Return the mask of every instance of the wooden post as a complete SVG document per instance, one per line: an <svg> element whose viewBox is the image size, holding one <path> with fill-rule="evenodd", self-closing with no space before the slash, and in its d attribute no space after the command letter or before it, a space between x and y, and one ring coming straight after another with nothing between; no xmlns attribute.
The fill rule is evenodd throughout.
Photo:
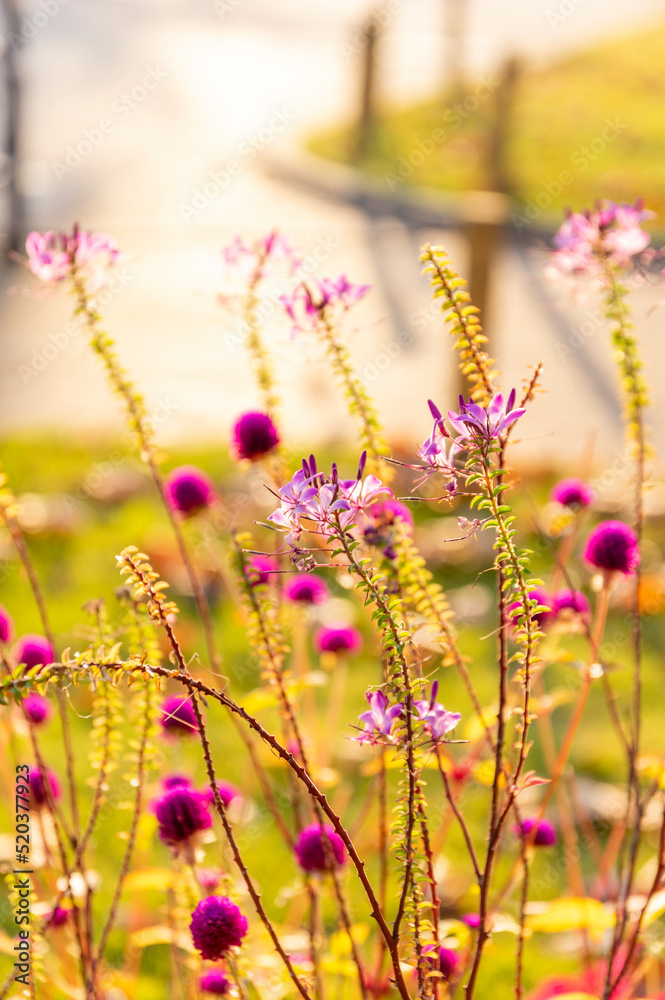
<svg viewBox="0 0 665 1000"><path fill-rule="evenodd" d="M9 217L8 222L6 248L18 250L23 239L23 208L17 180L18 169L19 135L20 84L18 68L17 51L11 39L20 37L20 20L15 0L1 0L1 6L4 23L4 41L3 64L6 99L6 126L3 145L3 151L7 157L8 169L7 192Z"/></svg>
<svg viewBox="0 0 665 1000"><path fill-rule="evenodd" d="M500 82L496 92L494 118L490 141L488 161L488 178L491 189L508 194L514 192L514 184L512 179L507 149L512 129L512 120L516 88L520 75L521 65L517 57L513 56L506 60L502 70Z"/></svg>
<svg viewBox="0 0 665 1000"><path fill-rule="evenodd" d="M358 124L356 147L356 161L362 161L368 153L376 117L376 49L380 31L378 21L371 16L362 29L363 37L360 102L360 112Z"/></svg>

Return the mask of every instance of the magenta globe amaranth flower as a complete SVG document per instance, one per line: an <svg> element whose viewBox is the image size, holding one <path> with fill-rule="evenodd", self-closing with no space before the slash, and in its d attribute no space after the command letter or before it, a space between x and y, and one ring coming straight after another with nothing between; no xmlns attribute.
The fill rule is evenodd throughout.
<svg viewBox="0 0 665 1000"><path fill-rule="evenodd" d="M272 576L279 572L279 564L274 557L257 554L251 557L248 564L248 578L251 586L262 586L268 584Z"/></svg>
<svg viewBox="0 0 665 1000"><path fill-rule="evenodd" d="M548 847L555 845L557 841L557 835L554 825L549 821L545 819L526 818L514 827L514 833L530 839L533 844L537 846ZM531 831L535 830L535 834Z"/></svg>
<svg viewBox="0 0 665 1000"><path fill-rule="evenodd" d="M248 925L246 919L238 907L229 898L221 896L209 896L199 902L192 914L190 928L194 945L205 960L216 961L222 957L233 947L239 947L247 931Z"/></svg>
<svg viewBox="0 0 665 1000"><path fill-rule="evenodd" d="M268 414L256 411L251 411L244 414L238 419L233 428L233 450L238 458L254 461L267 454L279 444L280 438L274 423Z"/></svg>
<svg viewBox="0 0 665 1000"><path fill-rule="evenodd" d="M31 805L39 809L43 808L47 803L47 786L50 790L52 801L57 801L61 795L61 789L60 782L56 774L51 770L47 768L46 777L38 766L31 765L29 769L29 775L28 779L29 789L29 794Z"/></svg>
<svg viewBox="0 0 665 1000"><path fill-rule="evenodd" d="M160 839L170 846L176 847L189 842L194 835L212 827L212 819L203 794L187 786L179 785L169 790L156 800L153 805L155 815L159 824L158 834Z"/></svg>
<svg viewBox="0 0 665 1000"><path fill-rule="evenodd" d="M216 785L221 801L226 809L235 799L241 798L241 793L239 789L231 783L223 780L221 781L216 781ZM213 786L209 786L202 791L207 801L210 805L214 805L215 801Z"/></svg>
<svg viewBox="0 0 665 1000"><path fill-rule="evenodd" d="M221 884L222 878L222 873L214 869L203 868L198 870L198 880L201 887L206 893L210 894Z"/></svg>
<svg viewBox="0 0 665 1000"><path fill-rule="evenodd" d="M70 908L65 908L60 906L56 906L47 918L48 925L52 927L60 927L67 923L71 912Z"/></svg>
<svg viewBox="0 0 665 1000"><path fill-rule="evenodd" d="M199 983L200 989L205 992L215 995L225 995L230 989L231 983L222 970L216 969L212 969L203 973L200 978Z"/></svg>
<svg viewBox="0 0 665 1000"><path fill-rule="evenodd" d="M317 648L321 652L346 653L353 654L358 653L362 648L362 637L359 631L353 626L344 624L330 624L321 628L317 634L315 640Z"/></svg>
<svg viewBox="0 0 665 1000"><path fill-rule="evenodd" d="M285 599L292 602L306 604L320 604L325 603L329 596L328 589L324 581L314 574L303 572L290 577L284 586L282 593Z"/></svg>
<svg viewBox="0 0 665 1000"><path fill-rule="evenodd" d="M0 642L4 643L8 643L12 641L14 633L14 629L13 620L8 611L0 604Z"/></svg>
<svg viewBox="0 0 665 1000"><path fill-rule="evenodd" d="M463 915L462 920L470 929L475 929L479 928L480 924L480 914L471 912Z"/></svg>
<svg viewBox="0 0 665 1000"><path fill-rule="evenodd" d="M629 526L622 522L613 520L600 523L590 534L584 550L584 558L591 565L607 574L620 573L626 576L633 576L640 561L639 547L636 534Z"/></svg>
<svg viewBox="0 0 665 1000"><path fill-rule="evenodd" d="M14 647L13 653L16 664L23 664L29 668L33 668L42 665L48 665L54 662L54 652L51 645L43 636L36 634L25 634L18 639Z"/></svg>
<svg viewBox="0 0 665 1000"><path fill-rule="evenodd" d="M298 862L303 869L309 872L313 871L322 872L329 870L328 855L335 868L342 867L346 862L346 854L344 844L341 838L330 825L324 825L323 832L320 824L315 823L302 830L295 844L295 851ZM324 844L324 835L327 842L327 848Z"/></svg>
<svg viewBox="0 0 665 1000"><path fill-rule="evenodd" d="M440 946L438 956L438 967L440 972L445 980L449 980L454 973L459 963L460 958L459 953L449 948Z"/></svg>
<svg viewBox="0 0 665 1000"><path fill-rule="evenodd" d="M161 727L167 734L176 736L197 734L198 728L195 712L190 699L185 696L172 695L165 698L161 707L161 716L159 720Z"/></svg>
<svg viewBox="0 0 665 1000"><path fill-rule="evenodd" d="M176 787L192 787L192 782L188 776L181 774L173 773L175 774L168 775L162 778L162 784L165 790L169 790Z"/></svg>
<svg viewBox="0 0 665 1000"><path fill-rule="evenodd" d="M581 592L568 588L564 588L556 593L553 598L553 605L552 610L557 617L566 618L571 618L578 616L582 622L588 622L591 617L591 610L589 602L585 595Z"/></svg>
<svg viewBox="0 0 665 1000"><path fill-rule="evenodd" d="M210 506L214 496L214 488L211 481L204 472L194 466L187 465L178 467L170 472L164 482L164 495L170 508L186 516L191 516Z"/></svg>
<svg viewBox="0 0 665 1000"><path fill-rule="evenodd" d="M592 488L580 479L576 478L570 478L558 482L551 491L550 497L552 501L573 509L580 509L588 507L595 501L595 494Z"/></svg>
<svg viewBox="0 0 665 1000"><path fill-rule="evenodd" d="M543 629L552 623L555 617L555 613L553 609L553 600L542 587L535 587L530 593L530 598L537 601L539 606L549 609L536 612L533 616L539 628ZM508 605L507 610L509 613L522 606L521 601L514 601ZM510 618L511 624L516 625L519 620L519 616L511 615Z"/></svg>
<svg viewBox="0 0 665 1000"><path fill-rule="evenodd" d="M52 713L52 708L50 702L45 698L37 693L32 693L22 701L22 706L25 714L31 723L38 726L48 720Z"/></svg>

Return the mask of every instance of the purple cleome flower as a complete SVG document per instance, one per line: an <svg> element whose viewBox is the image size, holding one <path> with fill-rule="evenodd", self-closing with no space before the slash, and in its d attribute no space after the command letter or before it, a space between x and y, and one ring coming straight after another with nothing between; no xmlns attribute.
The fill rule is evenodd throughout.
<svg viewBox="0 0 665 1000"><path fill-rule="evenodd" d="M342 867L346 862L346 854L344 844L341 838L330 825L325 824L322 831L320 824L314 823L302 830L295 844L295 851L298 862L303 870L310 871L324 872L328 870L327 855L331 858L335 868ZM328 844L324 847L324 833Z"/></svg>
<svg viewBox="0 0 665 1000"><path fill-rule="evenodd" d="M43 636L36 634L25 634L18 639L14 647L13 653L16 664L23 664L30 668L42 665L49 665L54 662L54 652L50 644Z"/></svg>
<svg viewBox="0 0 665 1000"><path fill-rule="evenodd" d="M360 743L368 743L372 745L383 742L383 737L389 737L393 723L401 714L404 707L402 703L397 703L390 705L387 696L381 691L371 692L367 691L366 698L371 708L358 717L364 723L365 727L361 733L353 739Z"/></svg>
<svg viewBox="0 0 665 1000"><path fill-rule="evenodd" d="M592 488L581 480L576 478L571 478L560 481L553 487L550 497L552 501L573 509L579 509L589 507L595 501L595 494Z"/></svg>
<svg viewBox="0 0 665 1000"><path fill-rule="evenodd" d="M651 217L655 214L643 209L643 201L639 200L633 205L615 203L611 201L602 201L594 212L570 213L558 231L554 239L556 250L552 256L551 266L563 274L585 273L599 276L602 272L602 261L607 260L620 267L627 267L633 258L646 249L651 237L639 226L644 219Z"/></svg>
<svg viewBox="0 0 665 1000"><path fill-rule="evenodd" d="M161 715L159 721L162 728L168 735L193 735L197 733L198 729L196 717L190 698L184 696L172 695L165 698L161 707Z"/></svg>
<svg viewBox="0 0 665 1000"><path fill-rule="evenodd" d="M39 725L48 720L52 713L52 708L50 702L45 698L37 693L32 693L22 701L22 706L25 713L30 722L35 725Z"/></svg>
<svg viewBox="0 0 665 1000"><path fill-rule="evenodd" d="M233 947L239 947L247 931L248 925L246 919L238 907L229 898L221 896L209 896L199 902L193 912L190 927L194 945L205 960L215 961L222 957Z"/></svg>
<svg viewBox="0 0 665 1000"><path fill-rule="evenodd" d="M267 454L279 444L280 438L274 423L268 414L256 411L249 411L241 416L236 422L233 429L233 449L238 459L257 460Z"/></svg>
<svg viewBox="0 0 665 1000"><path fill-rule="evenodd" d="M39 767L31 765L29 771L29 776L28 780L31 805L39 809L43 808L47 802L47 790L44 779L44 775ZM56 774L51 770L47 768L46 777L53 801L56 801L61 797L61 788L59 780Z"/></svg>
<svg viewBox="0 0 665 1000"><path fill-rule="evenodd" d="M640 556L637 538L634 531L625 523L614 520L609 520L601 523L589 534L584 552L584 558L592 566L603 571L607 574L618 572L626 576L633 576L636 568L640 561Z"/></svg>
<svg viewBox="0 0 665 1000"><path fill-rule="evenodd" d="M210 506L214 496L214 488L211 481L203 471L191 465L185 465L172 470L166 478L164 484L164 495L171 510L190 516Z"/></svg>
<svg viewBox="0 0 665 1000"><path fill-rule="evenodd" d="M582 592L573 590L568 588L564 588L556 593L553 598L553 605L552 610L557 617L561 617L570 618L577 615L584 622L590 621L591 615L591 608L588 600Z"/></svg>
<svg viewBox="0 0 665 1000"><path fill-rule="evenodd" d="M266 585L274 574L279 572L279 564L275 558L258 554L252 556L248 563L248 576L251 586L261 586Z"/></svg>
<svg viewBox="0 0 665 1000"><path fill-rule="evenodd" d="M12 641L14 633L14 627L13 620L8 611L0 604L0 642L4 643L8 643Z"/></svg>
<svg viewBox="0 0 665 1000"><path fill-rule="evenodd" d="M286 600L297 603L310 604L320 604L325 603L329 596L328 588L322 579L312 573L299 573L289 578L285 584L282 593Z"/></svg>
<svg viewBox="0 0 665 1000"><path fill-rule="evenodd" d="M280 300L286 312L293 324L292 335L297 335L300 331L314 330L327 313L338 308L347 310L366 294L371 285L355 285L348 281L345 275L341 274L336 279L310 279L309 285L303 282L297 286L291 295L282 296Z"/></svg>
<svg viewBox="0 0 665 1000"><path fill-rule="evenodd" d="M200 989L204 992L216 995L225 995L229 991L231 984L229 980L221 969L212 969L203 973L199 980Z"/></svg>
<svg viewBox="0 0 665 1000"><path fill-rule="evenodd" d="M557 841L556 831L554 825L549 821L545 819L537 820L534 818L525 818L520 824L516 824L512 831L519 836L530 837L534 845L538 846L549 847L555 845ZM535 837L531 834L535 828Z"/></svg>
<svg viewBox="0 0 665 1000"><path fill-rule="evenodd" d="M459 396L459 412L448 410L448 419L458 436L456 444L464 447L468 441L472 443L498 441L505 430L525 413L525 408L515 408L516 392L514 388L506 401L501 393L496 394L485 408L471 401L465 402L463 397Z"/></svg>
<svg viewBox="0 0 665 1000"><path fill-rule="evenodd" d="M438 681L434 681L432 685L430 701L418 700L412 702L416 715L425 725L433 742L438 742L449 732L454 729L461 719L461 714L447 711L440 703L436 702L436 698L438 691Z"/></svg>
<svg viewBox="0 0 665 1000"><path fill-rule="evenodd" d="M361 651L363 643L361 634L356 628L350 625L332 623L321 628L317 634L315 640L317 648L321 652L345 653L354 654Z"/></svg>
<svg viewBox="0 0 665 1000"><path fill-rule="evenodd" d="M189 842L194 835L212 827L212 818L209 812L204 795L188 786L179 785L168 790L153 803L154 812L159 824L158 834L162 842L171 846L177 846Z"/></svg>
<svg viewBox="0 0 665 1000"><path fill-rule="evenodd" d="M102 284L104 272L116 262L119 252L113 238L103 233L91 234L75 226L71 235L50 231L45 233L31 232L26 239L26 250L28 257L28 266L36 277L48 284L55 284L70 276L72 256L78 268L92 281L93 287L98 287Z"/></svg>

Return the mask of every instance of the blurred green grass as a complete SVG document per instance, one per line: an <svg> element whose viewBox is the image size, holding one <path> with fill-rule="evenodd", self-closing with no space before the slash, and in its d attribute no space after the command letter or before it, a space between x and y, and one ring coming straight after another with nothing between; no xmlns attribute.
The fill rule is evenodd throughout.
<svg viewBox="0 0 665 1000"><path fill-rule="evenodd" d="M518 80L505 157L516 213L532 204L538 228L556 227L563 209L591 207L599 197L631 202L640 196L665 221L665 174L661 166L665 157L665 78L662 72L662 54L665 49L665 24L631 37L618 39L575 54L545 68L525 67ZM489 188L492 182L488 168L498 91L488 95L469 77L459 96L449 93L409 107L382 108L361 167L386 182L387 189L404 184L415 184L455 193ZM355 123L346 124L310 137L310 151L337 162L353 163L356 142ZM433 152L419 154L433 137Z"/></svg>
<svg viewBox="0 0 665 1000"><path fill-rule="evenodd" d="M73 519L67 531L41 531L30 538L30 548L45 590L59 649L85 646L83 605L92 598L104 598L112 617L117 616L115 555L128 544L160 552L166 530L163 512L147 475L129 496L111 503L85 496L73 505ZM243 747L219 705L209 707L209 735L219 777L239 785L252 805L239 829L248 866L260 886L267 911L278 924L303 921L305 912L296 865L275 829ZM37 493L49 498L80 496L80 486L115 453L113 442L87 442L22 436L1 443L3 470L16 494ZM624 778L621 751L609 723L600 688L594 690L573 759L581 775L618 783ZM226 592L210 591L216 630L232 695L240 699L261 683L254 667L249 666L244 625ZM329 748L319 747L338 776L331 790L352 829L362 814L370 783L364 768L372 752L350 753L351 744L340 734ZM94 902L95 924L99 929L107 911L124 844L120 836L131 814L117 807L109 810L97 838L93 864L103 880ZM482 703L490 706L496 689L495 639L491 601L490 611L461 630L461 646L471 663L472 675ZM662 681L662 619L646 620L644 747L657 749L663 728L659 710ZM350 663L339 714L345 735L363 709L365 688L379 679L379 653L365 617L358 620L365 634L365 653ZM41 630L28 583L15 558L7 550L0 575L0 602L14 615L18 633ZM109 960L120 963L130 919L156 924L165 921L165 894L157 891L143 898L136 894L122 901L119 921L110 943ZM167 468L189 461L207 470L227 500L245 485L223 449L189 450L169 455ZM69 692L80 795L90 800L88 753L91 693L81 688ZM514 943L507 934L498 934L490 946L481 981L480 996L496 995L496 990L512 988ZM525 982L531 988L548 972L572 970L575 960L562 957L544 934L529 942ZM139 994L143 1000L162 996L168 971L167 949L153 945L142 954ZM446 589L491 586L488 577L477 577L484 566L473 542L466 563L439 565L436 574ZM160 771L185 770L200 785L205 784L205 771L195 744L186 741L173 748L159 741ZM462 837L454 824L446 840L445 853L452 898L472 882ZM570 652L573 662L562 661L547 668L547 687L576 691L580 680L575 658L585 655L582 640L563 636L558 645ZM564 886L561 848L535 858L534 884L541 883L540 898L558 896ZM169 866L169 853L157 840L155 819L147 812L142 822L135 866ZM461 801L478 843L482 845L487 814L487 796L480 783L471 782ZM205 647L190 600L173 588L172 595L183 611L177 626L188 656ZM454 667L439 672L443 704L470 717L470 705ZM438 774L427 770L429 813L435 838L445 812ZM58 721L52 720L44 733L43 746L47 759L60 774L64 769ZM3 765L8 781L15 762L31 761L28 739L13 734ZM368 857L369 875L376 878L375 833L370 819L357 832L361 854ZM349 874L348 883L355 919L371 924L356 878ZM129 769L121 764L110 780L113 803L130 797L125 777ZM534 551L534 571L544 575L550 559L535 535L526 538ZM269 754L263 758L277 787L287 792L286 775ZM510 849L498 860L498 885L508 876L514 859ZM613 678L618 693L629 691L627 660ZM570 708L566 706L554 713L554 730L560 741ZM267 708L260 717L271 731L281 732L279 714ZM323 572L336 599L350 596L327 570ZM330 687L313 689L324 716L328 709ZM549 483L529 483L535 501L545 501ZM527 495L515 499L524 525L530 522ZM542 749L537 741L530 765L543 774ZM208 866L219 863L219 843L206 847ZM468 889L455 907L474 909L474 893ZM420 517L423 540L437 508ZM625 613L616 612L609 632L623 628ZM130 456L117 466L140 473ZM11 815L4 814L1 829L11 830ZM317 731L310 718L309 735L316 745ZM151 780L150 794L158 792L156 774ZM310 650L312 668L319 669L318 659ZM591 871L590 857L583 855L585 870ZM288 903L285 885L293 892L294 900ZM13 933L8 917L3 924L8 934ZM325 911L329 921L333 910L328 900ZM244 527L252 528L250 508ZM186 525L194 540L195 525ZM6 721L11 708L1 708ZM132 734L129 721L123 733Z"/></svg>

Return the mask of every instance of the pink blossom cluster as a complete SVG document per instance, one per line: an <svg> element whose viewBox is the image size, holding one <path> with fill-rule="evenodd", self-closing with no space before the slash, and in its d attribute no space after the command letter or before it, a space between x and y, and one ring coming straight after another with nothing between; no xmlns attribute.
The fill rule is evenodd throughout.
<svg viewBox="0 0 665 1000"><path fill-rule="evenodd" d="M335 310L348 310L368 292L370 285L353 285L343 273L333 279L311 279L309 283L301 282L290 295L281 296L280 300L293 325L292 330L293 336L302 331L315 330L322 319Z"/></svg>
<svg viewBox="0 0 665 1000"><path fill-rule="evenodd" d="M296 541L304 530L330 537L351 526L362 512L373 504L379 496L393 492L372 474L362 478L366 461L366 452L362 453L356 479L343 480L339 478L337 467L333 464L332 473L327 477L318 472L314 455L303 461L302 466L287 484L278 490L280 506L268 517L268 521L280 528L289 532L289 540Z"/></svg>
<svg viewBox="0 0 665 1000"><path fill-rule="evenodd" d="M70 275L73 265L84 274L93 290L103 285L106 271L116 263L119 253L115 240L109 235L102 233L92 234L75 226L72 234L58 233L51 231L45 233L31 232L26 239L26 250L28 258L28 265L33 274L47 284L56 284L64 280Z"/></svg>
<svg viewBox="0 0 665 1000"><path fill-rule="evenodd" d="M566 275L583 273L593 276L601 275L603 261L622 268L628 267L636 256L646 250L650 241L649 234L641 228L641 223L655 214L644 209L642 201L638 199L634 205L620 204L610 201L601 201L594 212L570 213L555 235L554 242L556 249L551 260L551 266L557 271Z"/></svg>

